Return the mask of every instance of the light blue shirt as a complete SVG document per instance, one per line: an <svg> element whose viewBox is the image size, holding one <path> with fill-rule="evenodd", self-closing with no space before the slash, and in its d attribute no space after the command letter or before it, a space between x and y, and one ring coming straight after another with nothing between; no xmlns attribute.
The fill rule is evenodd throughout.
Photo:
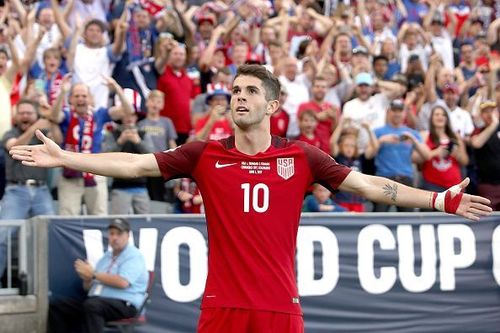
<svg viewBox="0 0 500 333"><path fill-rule="evenodd" d="M124 289L111 287L103 284L98 281L94 281L89 292L89 297L96 296L105 297L118 299L130 302L137 309L141 306L147 286L148 280L148 274L146 269L145 260L143 256L135 246L128 244L126 248L113 260L112 251L107 251L104 255L98 262L95 269L96 273L108 273L118 275L129 282L129 287Z"/></svg>
<svg viewBox="0 0 500 333"><path fill-rule="evenodd" d="M386 177L405 176L413 179L412 153L414 148L412 144L406 140L395 144L389 143L384 143L380 145L380 148L375 158L376 175ZM374 130L375 136L379 138L384 135L389 134L400 136L406 132L409 132L415 136L420 143L422 140L420 134L416 131L408 127L404 126L396 128L387 125L385 126Z"/></svg>

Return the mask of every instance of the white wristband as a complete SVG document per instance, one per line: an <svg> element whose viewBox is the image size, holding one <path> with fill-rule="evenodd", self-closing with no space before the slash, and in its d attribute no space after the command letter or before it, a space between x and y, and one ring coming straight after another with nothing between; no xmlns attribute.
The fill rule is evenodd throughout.
<svg viewBox="0 0 500 333"><path fill-rule="evenodd" d="M445 210L445 197L446 191L442 192L437 193L437 195L434 204L434 209L444 212Z"/></svg>
<svg viewBox="0 0 500 333"><path fill-rule="evenodd" d="M445 201L446 194L449 190L450 192L453 197L461 192L461 188L460 185L454 185L447 190L442 192L438 193L434 202L434 209L444 212L446 212Z"/></svg>

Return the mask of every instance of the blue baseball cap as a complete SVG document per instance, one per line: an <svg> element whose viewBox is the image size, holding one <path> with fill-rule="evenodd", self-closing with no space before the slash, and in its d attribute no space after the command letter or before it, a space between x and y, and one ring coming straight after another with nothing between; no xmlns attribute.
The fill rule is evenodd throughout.
<svg viewBox="0 0 500 333"><path fill-rule="evenodd" d="M363 72L356 75L355 80L356 85L363 85L363 84L371 86L374 82L372 75L369 73Z"/></svg>
<svg viewBox="0 0 500 333"><path fill-rule="evenodd" d="M227 87L221 84L209 84L207 88L207 93L205 101L207 105L213 97L218 96L225 96L227 99L229 104L231 96L231 94L227 88Z"/></svg>

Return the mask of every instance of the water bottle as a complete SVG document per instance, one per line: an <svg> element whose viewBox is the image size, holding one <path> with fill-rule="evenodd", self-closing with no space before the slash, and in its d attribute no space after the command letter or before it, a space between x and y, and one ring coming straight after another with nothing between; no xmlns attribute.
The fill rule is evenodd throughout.
<svg viewBox="0 0 500 333"><path fill-rule="evenodd" d="M19 294L22 296L26 296L28 292L28 280L27 275L25 272L21 272L19 276L19 280L20 284L19 289Z"/></svg>

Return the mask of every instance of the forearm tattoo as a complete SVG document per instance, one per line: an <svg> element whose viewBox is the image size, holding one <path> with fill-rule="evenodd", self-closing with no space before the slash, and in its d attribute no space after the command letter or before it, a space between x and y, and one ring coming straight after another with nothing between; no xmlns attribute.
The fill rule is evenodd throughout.
<svg viewBox="0 0 500 333"><path fill-rule="evenodd" d="M387 184L385 184L383 188L384 192L384 195L390 197L391 201L396 202L396 201L398 186L395 182L393 185Z"/></svg>

